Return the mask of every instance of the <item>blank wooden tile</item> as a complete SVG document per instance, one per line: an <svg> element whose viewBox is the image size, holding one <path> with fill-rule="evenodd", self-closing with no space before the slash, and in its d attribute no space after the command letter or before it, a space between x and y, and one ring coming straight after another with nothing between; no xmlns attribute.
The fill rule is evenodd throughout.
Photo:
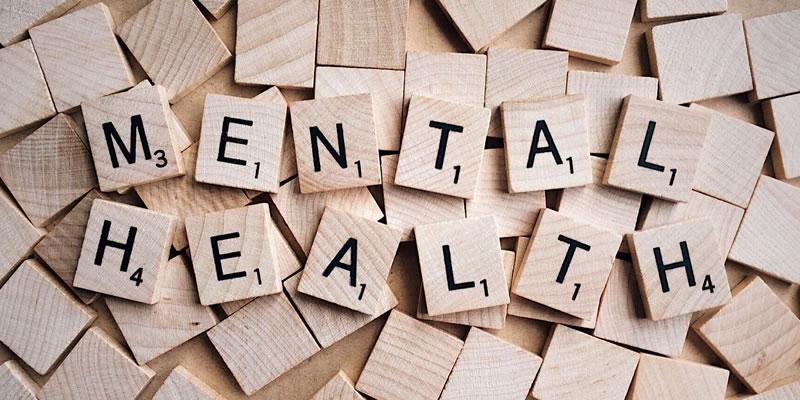
<svg viewBox="0 0 800 400"><path fill-rule="evenodd" d="M795 247L800 241L800 205L797 201L800 195L800 189L788 184L763 175L757 185L748 209L747 209L729 254L730 259L749 266L776 278L794 283L800 283L800 272L796 267L799 260Z"/></svg>
<svg viewBox="0 0 800 400"><path fill-rule="evenodd" d="M394 182L398 185L463 198L473 198L477 184L490 114L488 109L419 96L414 96L410 102L403 134L403 141Z"/></svg>
<svg viewBox="0 0 800 400"><path fill-rule="evenodd" d="M505 400L521 399L525 398L542 363L542 358L536 355L496 337L477 328L472 328L467 335L462 352L457 360L440 397L441 400L472 399L479 398Z"/></svg>
<svg viewBox="0 0 800 400"><path fill-rule="evenodd" d="M741 16L737 14L722 15L655 26L646 33L651 69L660 82L660 98L665 102L679 104L742 93L753 89Z"/></svg>
<svg viewBox="0 0 800 400"><path fill-rule="evenodd" d="M287 116L285 126L281 153L280 156L281 159L279 173L280 181L283 182L292 177L297 175L296 160L291 122ZM272 103L278 103L283 104L287 102L279 88L274 86L267 90L252 98Z"/></svg>
<svg viewBox="0 0 800 400"><path fill-rule="evenodd" d="M707 314L691 326L739 379L750 389L758 393L765 391L786 369L800 358L800 321L792 312L759 277L752 275L734 288L734 297L730 304L723 307L716 312Z"/></svg>
<svg viewBox="0 0 800 400"><path fill-rule="evenodd" d="M692 398L714 400L724 400L729 372L724 369L707 365L680 360L642 354L639 362L629 398L633 400L684 399Z"/></svg>
<svg viewBox="0 0 800 400"><path fill-rule="evenodd" d="M0 341L35 371L42 375L46 374L68 348L95 319L96 313L73 297L58 281L50 276L45 267L36 261L30 260L24 262L0 289Z"/></svg>
<svg viewBox="0 0 800 400"><path fill-rule="evenodd" d="M142 8L118 27L116 32L154 83L165 87L170 103L175 102L201 84L225 66L232 59L231 54L212 27L192 1L184 0L154 0Z"/></svg>
<svg viewBox="0 0 800 400"><path fill-rule="evenodd" d="M586 128L584 96L579 95L554 97L547 100L504 102L501 107L503 122L509 191L513 193L581 186L592 183L588 139Z"/></svg>
<svg viewBox="0 0 800 400"><path fill-rule="evenodd" d="M162 385L153 397L153 400L189 400L193 399L200 400L225 400L222 396L209 386L182 366L178 365L170 373Z"/></svg>
<svg viewBox="0 0 800 400"><path fill-rule="evenodd" d="M627 237L647 318L657 321L720 306L729 303L731 296L724 264L725 257L721 256L712 218L699 218L634 233Z"/></svg>
<svg viewBox="0 0 800 400"><path fill-rule="evenodd" d="M616 64L621 61L636 4L636 0L613 0L601 2L589 2L581 0L556 0L553 5L544 40L544 46L567 50L573 56L610 65Z"/></svg>
<svg viewBox="0 0 800 400"><path fill-rule="evenodd" d="M405 70L404 111L408 107L411 97L416 95L475 106L483 106L486 85L487 57L481 54L447 53L431 53L408 51L406 58Z"/></svg>
<svg viewBox="0 0 800 400"><path fill-rule="evenodd" d="M290 1L272 0L243 0L237 2L235 82L241 84L274 85L282 87L309 88L314 87L314 74L317 34L318 0L294 0Z"/></svg>
<svg viewBox="0 0 800 400"><path fill-rule="evenodd" d="M183 175L185 171L180 153L175 146L168 116L169 105L164 87L154 86L98 98L82 104L82 109L93 160L101 191L106 192L111 191Z"/></svg>
<svg viewBox="0 0 800 400"><path fill-rule="evenodd" d="M797 398L800 394L800 382L796 382L784 385L767 391L760 394L747 397L747 400L783 400Z"/></svg>
<svg viewBox="0 0 800 400"><path fill-rule="evenodd" d="M39 398L43 400L58 399L72 400L101 398L112 399L131 399L136 398L156 373L147 366L137 366L133 360L129 358L122 346L98 327L92 327L86 333L43 387Z"/></svg>
<svg viewBox="0 0 800 400"><path fill-rule="evenodd" d="M207 332L211 342L224 361L243 391L249 396L318 351L319 347L284 293L259 297Z"/></svg>
<svg viewBox="0 0 800 400"><path fill-rule="evenodd" d="M76 11L44 24L31 28L29 32L56 108L60 112L69 112L85 101L132 87L134 83L132 72L114 35L114 21L106 4L100 3Z"/></svg>
<svg viewBox="0 0 800 400"><path fill-rule="evenodd" d="M145 364L216 325L218 320L211 308L200 304L196 287L190 271L182 256L172 258L165 268L161 290L163 299L156 305L147 305L111 297L105 299L106 304L139 366Z"/></svg>
<svg viewBox="0 0 800 400"><path fill-rule="evenodd" d="M466 2L455 0L438 0L438 3L458 30L461 35L473 51L477 52L486 48L492 40L509 29L542 5L546 0L521 1L517 0L503 0L491 2Z"/></svg>
<svg viewBox="0 0 800 400"><path fill-rule="evenodd" d="M43 226L49 223L63 210L97 185L91 154L77 134L73 120L65 114L59 114L0 156L0 177L35 226Z"/></svg>
<svg viewBox="0 0 800 400"><path fill-rule="evenodd" d="M4 102L4 106L0 111L0 137L7 136L52 116L56 112L46 83L31 41L26 40L20 43L4 48L0 52L0 67L5 72L0 79L0 91L7 94Z"/></svg>
<svg viewBox="0 0 800 400"><path fill-rule="evenodd" d="M451 221L419 226L415 227L416 241L428 312L432 316L505 304L509 304L508 286L504 271L502 255L496 225L492 216L471 219Z"/></svg>
<svg viewBox="0 0 800 400"><path fill-rule="evenodd" d="M599 338L640 349L677 358L681 355L692 315L688 314L657 321L647 319L643 307L634 269L629 261L615 260L611 273L602 298L593 335Z"/></svg>
<svg viewBox="0 0 800 400"><path fill-rule="evenodd" d="M224 15L230 8L233 4L235 0L198 0L198 3L205 8L208 12L214 19L218 19Z"/></svg>
<svg viewBox="0 0 800 400"><path fill-rule="evenodd" d="M387 224L402 229L402 241L410 241L415 239L413 230L416 226L445 221L465 218L465 209L464 200L459 198L400 186L394 183L398 159L398 155L383 155L381 159L383 196Z"/></svg>
<svg viewBox="0 0 800 400"><path fill-rule="evenodd" d="M290 108L298 172L301 192L306 193L335 190L380 184L380 169L371 96L367 94L354 95L301 101L293 103Z"/></svg>
<svg viewBox="0 0 800 400"><path fill-rule="evenodd" d="M4 221L0 226L0 234L4 239L0 241L0 285L4 281L6 277L22 259L26 257L45 234L46 232L35 227L30 222L17 206L13 198L2 188L0 188L0 221Z"/></svg>
<svg viewBox="0 0 800 400"><path fill-rule="evenodd" d="M796 141L797 133L798 119L800 115L800 94L768 100L763 105L765 124L775 133L775 139L771 151L772 163L776 178L787 179L800 177L800 141Z"/></svg>
<svg viewBox="0 0 800 400"><path fill-rule="evenodd" d="M363 400L364 398L355 390L353 382L350 379L341 369L337 374L332 377L322 388L315 393L311 400Z"/></svg>
<svg viewBox="0 0 800 400"><path fill-rule="evenodd" d="M198 161L194 178L199 182L267 192L276 192L280 183L280 166L287 107L286 102L272 102L222 95L208 94L205 99L201 132L198 150Z"/></svg>
<svg viewBox="0 0 800 400"><path fill-rule="evenodd" d="M658 101L628 95L625 100L604 177L604 183L623 189L642 193L672 201L684 202L688 200L703 150L708 126L711 120L710 114Z"/></svg>
<svg viewBox="0 0 800 400"><path fill-rule="evenodd" d="M800 22L800 9L786 12L748 19L744 21L744 28L747 40L747 45L754 86L754 90L751 94L751 98L759 100L788 94L800 91L800 80L796 73L796 66L800 61L800 49L797 45L800 37L796 27Z"/></svg>
<svg viewBox="0 0 800 400"><path fill-rule="evenodd" d="M511 292L528 299L582 319L590 319L595 315L617 251L622 239L620 234L603 230L551 210L546 209L541 212L532 235L527 252L513 283Z"/></svg>
<svg viewBox="0 0 800 400"><path fill-rule="evenodd" d="M658 93L658 79L647 77L587 71L569 71L566 89L567 95L583 94L585 99L587 128L591 153L609 154L625 96L631 95L656 100Z"/></svg>
<svg viewBox="0 0 800 400"><path fill-rule="evenodd" d="M576 330L556 324L543 352L544 360L532 390L531 395L537 399L622 399L627 392L639 360L639 354L616 345L601 340ZM575 382L591 382L591 384L582 385Z"/></svg>
<svg viewBox="0 0 800 400"><path fill-rule="evenodd" d="M94 199L73 284L76 287L149 304L155 304L161 299L160 284L163 269L166 267L176 222L175 217L124 204L98 199Z"/></svg>
<svg viewBox="0 0 800 400"><path fill-rule="evenodd" d="M23 38L26 31L33 26L38 25L48 20L58 17L79 2L79 0L30 0L23 2L18 2L6 4L0 13L0 44L7 47Z"/></svg>
<svg viewBox="0 0 800 400"><path fill-rule="evenodd" d="M368 93L372 95L373 109L373 116L375 121L378 146L379 150L399 150L402 137L401 133L403 108L404 71L381 69L362 68L328 67L321 66L316 68L316 73L314 89L314 97L319 98Z"/></svg>
<svg viewBox="0 0 800 400"><path fill-rule="evenodd" d="M356 389L372 397L387 400L400 400L433 399L438 398L455 363L463 346L463 342L455 337L421 322L398 311L392 311L369 357L356 385Z"/></svg>
<svg viewBox="0 0 800 400"><path fill-rule="evenodd" d="M9 360L0 365L0 387L3 387L4 395L7 399L24 400L37 400L36 394L41 390L40 386L29 377L16 361Z"/></svg>
<svg viewBox="0 0 800 400"><path fill-rule="evenodd" d="M680 18L693 17L712 14L723 14L728 8L728 0L695 0L683 1L661 0L645 0L641 5L642 21L647 22L675 18Z"/></svg>
<svg viewBox="0 0 800 400"><path fill-rule="evenodd" d="M316 60L317 64L391 69L403 69L406 47L406 36L409 0L389 0L378 2L367 0L319 0L319 29Z"/></svg>
<svg viewBox="0 0 800 400"><path fill-rule="evenodd" d="M167 113L167 118L173 143L178 151L182 151L189 147L193 142L192 138L189 137L185 128L172 109L168 106ZM144 80L129 90L136 90L148 88L154 85L147 80Z"/></svg>

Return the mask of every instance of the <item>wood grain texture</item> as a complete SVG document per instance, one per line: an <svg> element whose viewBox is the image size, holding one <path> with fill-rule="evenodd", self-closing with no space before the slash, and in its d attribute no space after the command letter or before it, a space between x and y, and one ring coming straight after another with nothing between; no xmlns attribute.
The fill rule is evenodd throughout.
<svg viewBox="0 0 800 400"><path fill-rule="evenodd" d="M604 176L603 182L614 187L646 194L672 201L684 202L688 200L702 153L711 116L698 110L693 110L659 101L629 95L625 100ZM649 146L645 145L649 136Z"/></svg>
<svg viewBox="0 0 800 400"><path fill-rule="evenodd" d="M177 256L170 261L165 268L161 289L162 299L157 305L147 305L111 297L105 299L106 304L139 366L145 364L216 325L219 321L211 309L200 304L195 284L190 271L182 256Z"/></svg>
<svg viewBox="0 0 800 400"><path fill-rule="evenodd" d="M636 0L612 0L600 2L588 0L556 0L553 5L543 43L544 47L551 47L569 51L572 56L611 65L617 64L621 61L624 49L636 4Z"/></svg>
<svg viewBox="0 0 800 400"><path fill-rule="evenodd" d="M208 79L226 65L232 59L231 54L212 27L192 1L186 0L153 0L124 22L117 28L116 32L155 84L165 86L170 103L174 103Z"/></svg>
<svg viewBox="0 0 800 400"><path fill-rule="evenodd" d="M376 2L369 0L319 0L319 28L317 48L317 64L390 69L402 69L405 61L407 26L409 0L388 0Z"/></svg>
<svg viewBox="0 0 800 400"><path fill-rule="evenodd" d="M730 251L729 258L735 261L749 266L779 279L794 283L800 283L800 273L797 269L798 255L794 248L800 239L800 206L796 199L800 198L800 189L788 184L763 175L759 180L750 203Z"/></svg>
<svg viewBox="0 0 800 400"><path fill-rule="evenodd" d="M786 400L796 398L800 395L800 382L797 382L788 384L772 389L760 394L746 397L747 400Z"/></svg>
<svg viewBox="0 0 800 400"><path fill-rule="evenodd" d="M373 105L373 116L375 121L378 146L379 150L399 150L402 137L401 133L403 108L403 94L405 71L382 69L334 67L316 67L316 72L314 88L314 98L320 98L367 93L371 94Z"/></svg>
<svg viewBox="0 0 800 400"><path fill-rule="evenodd" d="M72 111L85 101L132 87L134 83L132 72L114 35L114 21L106 4L100 3L82 9L30 29L30 35L56 109L60 112Z"/></svg>
<svg viewBox="0 0 800 400"><path fill-rule="evenodd" d="M469 199L474 196L481 167L483 150L491 112L487 109L420 96L414 96L411 100L407 115L394 183L401 186Z"/></svg>
<svg viewBox="0 0 800 400"><path fill-rule="evenodd" d="M722 15L655 26L646 35L652 74L659 78L660 90L660 98L665 102L679 104L742 93L753 89L741 16L737 14Z"/></svg>
<svg viewBox="0 0 800 400"><path fill-rule="evenodd" d="M800 94L768 100L763 105L765 123L775 134L774 141L771 151L772 166L776 177L783 179L789 179L800 177L800 142L797 128L800 124Z"/></svg>
<svg viewBox="0 0 800 400"><path fill-rule="evenodd" d="M728 9L728 0L694 0L682 1L660 0L645 0L641 5L641 18L643 22L655 21L668 19L692 17L714 14L722 14Z"/></svg>
<svg viewBox="0 0 800 400"><path fill-rule="evenodd" d="M198 0L199 4L209 12L214 19L219 19L230 9L234 2L234 0Z"/></svg>
<svg viewBox="0 0 800 400"><path fill-rule="evenodd" d="M172 138L173 143L177 150L181 152L190 146L193 142L192 138L188 136L185 128L171 107L167 107L167 120ZM149 80L144 80L129 90L136 90L143 89L153 86L153 85Z"/></svg>
<svg viewBox="0 0 800 400"><path fill-rule="evenodd" d="M658 93L658 79L654 78L610 73L583 71L569 71L566 89L566 95L580 94L584 95L586 108L587 129L591 153L609 154L621 110L624 98L630 95L656 100Z"/></svg>
<svg viewBox="0 0 800 400"><path fill-rule="evenodd" d="M440 397L441 400L474 399L479 398L505 400L524 399L527 394L542 363L542 358L521 348L496 337L477 328L472 328L467 335L462 352L457 360Z"/></svg>
<svg viewBox="0 0 800 400"><path fill-rule="evenodd" d="M156 373L147 366L137 366L122 347L100 328L94 327L88 330L43 387L39 398L43 400L59 399L70 400L93 399L135 399Z"/></svg>
<svg viewBox="0 0 800 400"><path fill-rule="evenodd" d="M253 394L282 374L295 366L318 351L319 347L284 293L259 297L210 330L207 335L242 389L248 396Z"/></svg>
<svg viewBox="0 0 800 400"><path fill-rule="evenodd" d="M679 357L682 353L692 315L688 314L657 321L646 318L634 270L630 262L615 259L601 302L593 335L599 338L640 349L672 357Z"/></svg>
<svg viewBox="0 0 800 400"><path fill-rule="evenodd" d="M413 51L408 51L406 58L405 71L404 110L406 110L412 96L422 96L479 107L484 105L487 59L485 55L456 53L429 53Z"/></svg>
<svg viewBox="0 0 800 400"><path fill-rule="evenodd" d="M96 312L75 299L55 278L51 277L44 266L33 260L24 262L0 289L0 340L32 369L42 375L48 372L67 349L95 319Z"/></svg>
<svg viewBox="0 0 800 400"><path fill-rule="evenodd" d="M276 85L281 87L300 88L313 88L314 84L318 10L319 0L294 0L290 1L274 0L245 0L237 2L236 56L234 80L240 84Z"/></svg>
<svg viewBox="0 0 800 400"><path fill-rule="evenodd" d="M744 21L744 27L754 87L750 95L751 99L760 100L792 93L800 91L800 80L795 72L795 67L800 61L800 35L796 28L800 21L800 10L786 12L748 19Z"/></svg>
<svg viewBox="0 0 800 400"><path fill-rule="evenodd" d="M623 399L627 393L639 359L639 354L562 325L555 325L543 352L544 360L531 392L534 398L543 400L556 399ZM591 385L580 385L575 382L591 382Z"/></svg>
<svg viewBox="0 0 800 400"><path fill-rule="evenodd" d="M5 239L0 242L0 285L5 279L21 261L29 255L34 247L47 232L32 225L16 204L13 198L2 188L0 188L0 218L3 222L0 226L0 235Z"/></svg>
<svg viewBox="0 0 800 400"><path fill-rule="evenodd" d="M199 378L194 375L181 365L177 365L172 371L159 389L153 397L153 400L224 400L224 398L212 388L206 384Z"/></svg>
<svg viewBox="0 0 800 400"><path fill-rule="evenodd" d="M585 101L582 95L552 97L546 100L520 101L505 102L500 106L502 112L509 191L513 193L581 186L591 183L592 177L589 155L588 135L586 130ZM534 148L539 149L550 148L532 158L530 156ZM538 138L538 143L534 143L534 138Z"/></svg>
<svg viewBox="0 0 800 400"><path fill-rule="evenodd" d="M679 360L642 354L631 389L630 400L679 399L699 398L711 400L724 400L729 372L721 368Z"/></svg>
<svg viewBox="0 0 800 400"><path fill-rule="evenodd" d="M479 52L486 48L492 40L509 29L535 10L544 4L546 0L534 0L530 1L518 0L504 0L489 2L475 2L459 0L437 0L440 6L454 24L463 38L474 52Z"/></svg>
<svg viewBox="0 0 800 400"><path fill-rule="evenodd" d="M3 387L4 397L10 400L36 400L37 393L41 390L40 386L29 377L16 361L9 360L0 365L0 387Z"/></svg>
<svg viewBox="0 0 800 400"><path fill-rule="evenodd" d="M16 42L22 40L27 30L32 27L52 19L60 16L80 1L78 0L25 0L23 1L12 1L4 3L0 10L0 42L5 48Z"/></svg>
<svg viewBox="0 0 800 400"><path fill-rule="evenodd" d="M423 323L398 311L392 311L385 325L356 384L356 389L372 397L387 400L417 400L438 398L455 363L463 346L463 341L444 332Z"/></svg>
<svg viewBox="0 0 800 400"><path fill-rule="evenodd" d="M488 137L503 137L502 120L500 112L500 106L503 101L542 99L555 96L564 95L567 82L567 75L568 53L562 51L519 49L492 47L487 50L486 84L484 106L490 109L492 113ZM498 4L483 2L476 2L474 6L468 6L463 2L459 2L466 7L484 7L489 6L496 8ZM483 15L490 17L498 13L490 12ZM526 2L527 6L537 2ZM444 1L457 2L453 0Z"/></svg>
<svg viewBox="0 0 800 400"><path fill-rule="evenodd" d="M322 388L315 393L311 400L363 400L364 398L355 390L353 382L350 379L341 369L337 374L332 377Z"/></svg>
<svg viewBox="0 0 800 400"><path fill-rule="evenodd" d="M780 375L783 371L800 358L800 321L791 311L759 277L754 275L747 278L734 289L734 298L730 303L713 313L708 313L691 326L740 380L749 388L757 393L764 392Z"/></svg>
<svg viewBox="0 0 800 400"><path fill-rule="evenodd" d="M290 178L297 175L296 157L295 153L292 128L290 120L287 115L283 136L279 174L280 182L285 182ZM253 99L265 101L271 103L278 103L283 104L288 102L278 87L273 87L253 97Z"/></svg>
<svg viewBox="0 0 800 400"><path fill-rule="evenodd" d="M5 71L0 80L0 91L8 94L4 106L0 111L0 137L5 137L54 115L56 111L31 41L27 40L0 50L0 68ZM0 11L0 19L4 18L4 13Z"/></svg>

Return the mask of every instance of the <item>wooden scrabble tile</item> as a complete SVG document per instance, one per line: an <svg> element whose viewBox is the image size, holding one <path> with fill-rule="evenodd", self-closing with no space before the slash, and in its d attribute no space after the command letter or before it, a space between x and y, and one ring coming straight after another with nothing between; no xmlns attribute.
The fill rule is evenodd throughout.
<svg viewBox="0 0 800 400"><path fill-rule="evenodd" d="M372 96L373 108L373 116L375 121L378 146L379 150L399 150L402 137L401 133L403 108L404 71L381 69L334 67L327 67L321 66L316 68L316 73L314 89L314 98L321 98L368 93Z"/></svg>
<svg viewBox="0 0 800 400"><path fill-rule="evenodd" d="M147 366L137 366L133 360L129 358L122 346L115 341L97 326L88 330L59 367L43 387L39 398L43 400L58 399L79 399L100 398L131 399L136 398L156 373Z"/></svg>
<svg viewBox="0 0 800 400"><path fill-rule="evenodd" d="M161 299L160 284L163 270L166 266L176 222L176 217L136 207L95 198L92 206L73 284L76 287L148 304L155 304Z"/></svg>
<svg viewBox="0 0 800 400"><path fill-rule="evenodd" d="M800 382L793 382L795 383L788 384L769 390L758 395L748 396L746 400L781 400L797 398L800 394Z"/></svg>
<svg viewBox="0 0 800 400"><path fill-rule="evenodd" d="M503 101L542 99L550 97L564 95L567 79L568 52L558 51L502 48L490 47L487 52L486 86L484 103L485 107L491 109L492 115L488 137L503 137L502 122L500 110L500 106ZM473 7L491 6L497 8L497 4L479 2Z"/></svg>
<svg viewBox="0 0 800 400"><path fill-rule="evenodd" d="M101 191L106 192L120 189L183 175L185 171L180 152L176 149L168 117L169 105L164 87L154 86L99 98L82 104L82 109L93 160Z"/></svg>
<svg viewBox="0 0 800 400"><path fill-rule="evenodd" d="M284 129L284 133L280 158L279 178L282 183L290 178L297 175L296 159L291 122L287 116ZM277 103L283 105L288 102L281 92L278 87L274 86L254 97L252 99L265 101L271 103Z"/></svg>
<svg viewBox="0 0 800 400"><path fill-rule="evenodd" d="M406 110L412 96L424 96L452 102L481 107L484 105L484 101L487 64L487 56L480 54L448 53L429 53L410 51L406 55L404 91L404 110Z"/></svg>
<svg viewBox="0 0 800 400"><path fill-rule="evenodd" d="M202 127L198 150L198 161L194 178L199 182L267 192L277 192L280 182L279 174L287 107L286 103L273 102L222 95L209 94L205 98Z"/></svg>
<svg viewBox="0 0 800 400"><path fill-rule="evenodd" d="M724 13L728 7L728 0L699 0L681 1L677 2L669 0L646 0L641 4L642 22L648 22L669 19L693 17Z"/></svg>
<svg viewBox="0 0 800 400"><path fill-rule="evenodd" d="M395 185L394 180L397 167L398 155L382 155L381 160L383 196L387 224L402 229L402 241L411 241L415 239L414 230L415 226L465 218L465 209L464 200L459 198Z"/></svg>
<svg viewBox="0 0 800 400"><path fill-rule="evenodd" d="M616 64L621 61L636 4L636 0L615 0L600 2L590 2L579 0L558 0L554 2L544 39L544 46L567 50L572 56L610 65Z"/></svg>
<svg viewBox="0 0 800 400"><path fill-rule="evenodd" d="M394 182L398 185L463 198L472 198L476 189L491 111L487 109L420 96L416 96L411 99L407 115L401 150Z"/></svg>
<svg viewBox="0 0 800 400"><path fill-rule="evenodd" d="M710 114L658 101L628 95L625 100L604 177L604 183L623 189L647 194L668 200L684 202L688 200L701 156L711 118Z"/></svg>
<svg viewBox="0 0 800 400"><path fill-rule="evenodd" d="M588 138L586 127L584 98L580 95L554 97L546 100L504 102L501 107L503 121L509 192L513 193L580 186L591 183L591 173Z"/></svg>
<svg viewBox="0 0 800 400"><path fill-rule="evenodd" d="M0 14L0 44L5 47L9 47L11 44L21 40L28 29L44 22L60 16L69 9L79 2L79 0L28 0L30 1L10 3L5 4Z"/></svg>
<svg viewBox="0 0 800 400"><path fill-rule="evenodd" d="M231 54L212 27L193 2L184 0L153 0L119 26L116 32L154 83L165 87L170 103L175 102L201 84L221 69L232 59Z"/></svg>
<svg viewBox="0 0 800 400"><path fill-rule="evenodd" d="M0 68L5 72L0 79L0 91L7 94L4 102L4 106L0 111L0 137L5 137L30 126L54 115L56 111L31 41L26 40L20 43L4 48L0 52Z"/></svg>
<svg viewBox="0 0 800 400"><path fill-rule="evenodd" d="M319 29L316 60L317 64L326 65L391 69L403 70L406 48L406 35L409 0L389 0L378 2L367 0L319 0Z"/></svg>
<svg viewBox="0 0 800 400"><path fill-rule="evenodd" d="M49 223L63 210L97 185L91 155L75 131L74 121L64 114L59 114L0 156L0 177L35 226L43 226Z"/></svg>
<svg viewBox="0 0 800 400"><path fill-rule="evenodd" d="M477 52L485 49L493 39L509 29L535 10L544 4L546 0L521 1L517 0L506 0L491 2L466 2L455 0L438 0L437 2L458 30L461 35L473 51Z"/></svg>
<svg viewBox="0 0 800 400"><path fill-rule="evenodd" d="M725 396L729 373L726 369L675 359L654 356L647 354L641 354L635 377L631 389L630 399L638 400L677 399L701 398L711 400L724 400Z"/></svg>
<svg viewBox="0 0 800 400"><path fill-rule="evenodd" d="M134 83L132 72L114 35L114 22L109 9L105 4L99 3L71 13L49 22L31 28L29 32L56 109L60 112L69 112L86 101L132 87Z"/></svg>
<svg viewBox="0 0 800 400"><path fill-rule="evenodd" d="M293 103L290 108L298 172L301 192L306 193L335 190L380 184L380 169L371 96L367 94L361 94L301 101Z"/></svg>
<svg viewBox="0 0 800 400"><path fill-rule="evenodd" d="M296 274L285 281L284 286L288 295L317 340L323 348L329 347L395 307L399 302L388 285L385 286L383 302L380 310L371 315L348 309L332 303L301 293L297 290L302 274Z"/></svg>
<svg viewBox="0 0 800 400"><path fill-rule="evenodd" d="M753 89L743 26L741 16L736 13L659 25L646 32L646 36L650 59L651 70L660 81L660 98L665 102L679 104L742 93Z"/></svg>
<svg viewBox="0 0 800 400"><path fill-rule="evenodd" d="M432 316L495 306L509 303L508 288L496 225L492 216L471 219L450 221L415 227L416 241L428 313Z"/></svg>
<svg viewBox="0 0 800 400"><path fill-rule="evenodd" d="M224 15L230 8L234 2L233 0L198 0L198 3L205 8L208 12L214 19L218 19Z"/></svg>
<svg viewBox="0 0 800 400"><path fill-rule="evenodd" d="M185 399L208 400L225 400L222 396L209 386L182 366L178 365L170 373L162 385L153 397L153 400L180 400Z"/></svg>
<svg viewBox="0 0 800 400"><path fill-rule="evenodd" d="M800 358L800 321L792 312L759 277L754 275L747 278L734 289L734 297L731 302L714 313L708 313L691 326L739 379L749 388L757 393L765 391L786 369Z"/></svg>
<svg viewBox="0 0 800 400"><path fill-rule="evenodd" d="M2 188L0 188L0 221L4 221L0 226L0 237L4 237L0 242L0 285L12 271L17 264L26 257L45 234L46 232L33 226L17 206L13 198Z"/></svg>
<svg viewBox="0 0 800 400"><path fill-rule="evenodd" d="M591 153L609 154L624 98L630 95L656 100L658 93L658 78L586 71L569 71L566 89L567 95L580 94L584 95L586 108L586 120Z"/></svg>
<svg viewBox="0 0 800 400"><path fill-rule="evenodd" d="M593 336L636 348L677 358L681 355L692 315L687 314L657 321L650 320L646 318L634 270L630 262L615 260L612 270L601 301Z"/></svg>
<svg viewBox="0 0 800 400"><path fill-rule="evenodd" d="M665 200L653 199L649 206L645 207L641 223L640 229L645 230L698 218L707 217L711 219L717 236L717 242L720 247L720 253L724 259L728 255L745 212L742 208L692 190L687 203L675 203Z"/></svg>
<svg viewBox="0 0 800 400"><path fill-rule="evenodd" d="M766 125L775 133L775 140L771 150L772 165L776 176L781 179L788 179L800 177L800 142L796 141L800 112L800 94L767 100L763 106Z"/></svg>
<svg viewBox="0 0 800 400"><path fill-rule="evenodd" d="M44 266L32 259L24 262L0 289L0 341L12 351L38 374L44 375L52 368L60 357L92 322L96 316L95 311L77 300L53 278L49 274Z"/></svg>
<svg viewBox="0 0 800 400"><path fill-rule="evenodd" d="M613 261L622 239L620 234L603 230L548 209L544 209L539 216L523 261L512 285L512 292L528 299L582 319L590 319L596 315L602 293L612 267Z"/></svg>
<svg viewBox="0 0 800 400"><path fill-rule="evenodd" d="M278 293L282 290L277 273L276 241L273 237L274 231L270 226L270 212L267 203L260 203L245 207L214 212L199 216L188 217L185 222L194 271L201 305L210 305Z"/></svg>
<svg viewBox="0 0 800 400"><path fill-rule="evenodd" d="M304 194L300 192L298 179L293 179L280 187L278 193L270 195L272 200L297 243L305 254L309 253L323 213L326 208L333 208L376 221L383 218L383 213L367 188L359 188Z"/></svg>
<svg viewBox="0 0 800 400"><path fill-rule="evenodd" d="M162 301L152 306L111 297L105 299L106 304L134 357L139 365L143 365L216 325L218 320L211 308L200 304L197 290L192 275L182 257L172 258L165 268L161 286Z"/></svg>
<svg viewBox="0 0 800 400"><path fill-rule="evenodd" d="M3 387L4 395L7 399L26 400L36 400L37 393L41 390L40 386L28 376L15 360L9 360L0 365L0 386Z"/></svg>
<svg viewBox="0 0 800 400"><path fill-rule="evenodd" d="M531 395L537 399L623 399L627 393L639 359L639 354L562 325L555 325L543 352L544 360L532 390ZM579 385L575 382L591 382L591 384Z"/></svg>
<svg viewBox="0 0 800 400"><path fill-rule="evenodd" d="M628 235L628 242L647 317L656 321L674 317L727 304L731 298L723 257L720 252L712 218L700 218L661 227L638 232Z"/></svg>
<svg viewBox="0 0 800 400"><path fill-rule="evenodd" d="M440 397L441 400L453 400L471 398L486 398L511 400L525 398L542 363L542 358L536 355L481 330L477 328L471 328L467 336L462 351L456 362L445 387Z"/></svg>
<svg viewBox="0 0 800 400"><path fill-rule="evenodd" d="M311 400L365 400L355 389L353 383L350 379L341 369L337 374L332 377L322 388L315 393Z"/></svg>
<svg viewBox="0 0 800 400"><path fill-rule="evenodd" d="M318 0L294 0L290 1L274 0L242 0L237 3L236 56L234 80L239 84L276 85L281 87L310 88L314 87L314 75L317 35Z"/></svg>
<svg viewBox="0 0 800 400"><path fill-rule="evenodd" d="M303 293L331 302L350 309L372 315L380 310L385 297L386 283L394 257L400 242L401 230L387 225L331 208L324 211L306 263L298 289Z"/></svg>
<svg viewBox="0 0 800 400"><path fill-rule="evenodd" d="M208 337L244 392L249 396L304 360L319 351L319 347L284 293L259 297L207 332Z"/></svg>
<svg viewBox="0 0 800 400"><path fill-rule="evenodd" d="M800 22L800 9L781 13L751 18L744 21L744 26L747 42L747 46L752 74L754 88L750 98L759 100L788 94L800 91L800 80L797 76L795 67L800 61L800 50L796 45L800 39L800 34L795 28Z"/></svg>
<svg viewBox="0 0 800 400"><path fill-rule="evenodd" d="M173 143L178 151L183 151L191 145L193 141L188 135L185 128L172 109L168 106L167 111L167 118ZM137 90L151 87L154 85L147 80L144 80L129 90Z"/></svg>
<svg viewBox="0 0 800 400"><path fill-rule="evenodd" d="M423 323L398 311L392 311L369 357L356 385L356 389L371 397L389 400L433 399L439 396L464 344L461 340L446 333Z"/></svg>
<svg viewBox="0 0 800 400"><path fill-rule="evenodd" d="M729 255L732 260L746 265L779 279L800 284L800 272L796 267L800 258L795 250L796 244L800 242L800 205L797 201L800 195L800 189L788 184L763 175L757 185L751 201L740 226Z"/></svg>

